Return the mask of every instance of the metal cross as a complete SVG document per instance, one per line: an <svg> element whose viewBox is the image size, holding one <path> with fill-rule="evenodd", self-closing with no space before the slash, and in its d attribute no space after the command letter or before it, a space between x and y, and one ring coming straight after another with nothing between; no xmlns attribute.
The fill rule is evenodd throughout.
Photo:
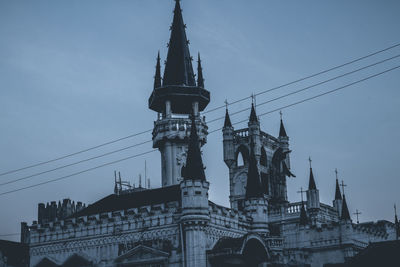
<svg viewBox="0 0 400 267"><path fill-rule="evenodd" d="M362 213L358 211L358 210L357 208L355 213L352 214L356 215L357 219L357 225L359 222L359 215L362 214Z"/></svg>
<svg viewBox="0 0 400 267"><path fill-rule="evenodd" d="M303 193L307 192L303 190L301 186L301 188L300 191L298 191L296 192L301 194L301 199L303 203Z"/></svg>
<svg viewBox="0 0 400 267"><path fill-rule="evenodd" d="M308 161L309 159L310 168L312 168L312 160L310 156L309 158Z"/></svg>
<svg viewBox="0 0 400 267"><path fill-rule="evenodd" d="M342 187L342 191L344 195L344 187L348 185L345 185L343 180L342 180L340 186Z"/></svg>
<svg viewBox="0 0 400 267"><path fill-rule="evenodd" d="M225 104L227 110L228 108L229 103L228 102L226 98L224 102Z"/></svg>
<svg viewBox="0 0 400 267"><path fill-rule="evenodd" d="M251 94L252 102L256 108L256 95L253 93Z"/></svg>
<svg viewBox="0 0 400 267"><path fill-rule="evenodd" d="M280 118L282 121L282 116L283 114L281 110L280 109L279 115L280 113Z"/></svg>

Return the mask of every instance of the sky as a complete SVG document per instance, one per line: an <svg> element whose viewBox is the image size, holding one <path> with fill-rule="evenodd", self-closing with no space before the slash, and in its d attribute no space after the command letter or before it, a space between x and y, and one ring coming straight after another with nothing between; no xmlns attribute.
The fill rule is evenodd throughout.
<svg viewBox="0 0 400 267"><path fill-rule="evenodd" d="M152 90L157 51L165 61L174 1L165 0L133 1L122 0L50 1L21 1L1 0L0 5L0 173L59 157L152 128L157 115L146 106ZM230 102L293 81L400 43L400 1L295 1L183 0L181 4L192 56L201 53L205 86L211 93L211 101L206 110L222 105L226 99ZM335 186L335 167L347 186L345 192L350 212L361 211L360 222L384 219L394 221L393 203L400 205L400 166L398 159L400 128L400 68L328 95L282 110L286 130L290 138L292 172L297 176L288 180L288 201L300 201L300 195L295 192L308 186L309 165L308 158L312 158L314 175L322 203L332 204ZM0 185L0 239L18 240L20 227L20 222L37 220L37 204L68 198L90 204L114 191L114 170L121 171L123 179L137 183L139 173L144 174L145 160L152 187L159 187L161 179L160 155L157 151L55 182L8 194L2 193L71 174L109 162L151 150L151 142L114 154L5 185ZM228 207L229 186L228 169L223 161L222 132L209 134L207 143L203 148L203 158L210 187L210 200ZM400 65L400 58L389 61L288 97L257 107L258 114L270 111ZM58 161L6 175L0 176L0 184L152 139L151 132ZM356 69L400 54L399 46L385 52L325 74L258 96L255 102L260 103ZM260 117L262 130L276 136L279 130L279 112ZM231 112L250 107L251 100L229 106ZM224 109L206 114L207 120L224 116ZM247 111L231 117L233 123L248 118ZM209 131L222 127L223 119L209 124ZM245 128L246 123L235 125L235 129Z"/></svg>

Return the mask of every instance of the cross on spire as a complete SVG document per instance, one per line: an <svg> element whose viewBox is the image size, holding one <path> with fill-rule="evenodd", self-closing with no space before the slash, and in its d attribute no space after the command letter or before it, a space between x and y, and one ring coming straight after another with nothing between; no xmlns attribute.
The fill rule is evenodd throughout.
<svg viewBox="0 0 400 267"><path fill-rule="evenodd" d="M225 101L224 101L226 109L228 109L228 106L229 104L226 98Z"/></svg>
<svg viewBox="0 0 400 267"><path fill-rule="evenodd" d="M282 120L282 116L283 114L281 110L279 111L280 117L281 121Z"/></svg>
<svg viewBox="0 0 400 267"><path fill-rule="evenodd" d="M342 191L344 195L344 187L348 185L345 185L343 180L342 180L340 186L342 187Z"/></svg>
<svg viewBox="0 0 400 267"><path fill-rule="evenodd" d="M338 171L336 167L335 170L336 179L338 179Z"/></svg>
<svg viewBox="0 0 400 267"><path fill-rule="evenodd" d="M312 160L310 156L309 158L308 161L309 159L310 168L312 168Z"/></svg>
<svg viewBox="0 0 400 267"><path fill-rule="evenodd" d="M296 192L301 194L301 200L303 203L303 193L307 192L306 191L305 192L301 186L300 191L298 191Z"/></svg>
<svg viewBox="0 0 400 267"><path fill-rule="evenodd" d="M253 103L255 107L256 105L256 96L253 92L251 95L252 101L252 105Z"/></svg>
<svg viewBox="0 0 400 267"><path fill-rule="evenodd" d="M357 220L357 224L359 224L359 215L362 214L362 213L358 211L358 210L357 208L355 213L352 214L356 215Z"/></svg>

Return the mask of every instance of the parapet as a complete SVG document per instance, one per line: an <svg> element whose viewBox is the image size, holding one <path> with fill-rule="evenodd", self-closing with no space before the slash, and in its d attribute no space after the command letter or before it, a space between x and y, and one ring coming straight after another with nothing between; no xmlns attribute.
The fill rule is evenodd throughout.
<svg viewBox="0 0 400 267"><path fill-rule="evenodd" d="M86 205L79 201L75 203L69 199L63 199L62 203L59 201L57 205L56 200L46 204L42 203L38 204L38 224L44 224L49 222L53 222L58 220L62 220L70 216L86 207Z"/></svg>

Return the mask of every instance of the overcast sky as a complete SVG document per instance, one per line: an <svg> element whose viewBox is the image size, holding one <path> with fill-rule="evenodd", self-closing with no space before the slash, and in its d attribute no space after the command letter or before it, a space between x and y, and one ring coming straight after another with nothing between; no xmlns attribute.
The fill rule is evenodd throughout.
<svg viewBox="0 0 400 267"><path fill-rule="evenodd" d="M71 153L115 139L152 128L156 114L146 106L152 89L157 50L165 60L174 1L10 1L2 0L0 7L0 173ZM182 6L192 56L201 53L206 87L212 94L208 109L221 105L225 99L232 101L303 77L385 48L400 42L400 1L256 1L208 0L202 1L182 0ZM400 205L399 152L400 68L329 95L283 110L286 129L290 138L292 171L298 176L287 180L289 201L298 201L301 196L295 192L308 186L308 157L312 156L314 173L322 202L331 204L334 196L335 167L347 185L345 191L351 213L361 210L360 221L384 219L393 221L393 203ZM138 174L143 172L146 159L152 187L160 186L161 176L159 151L39 187L0 196L0 234L18 233L21 221L31 222L37 219L37 203L68 198L89 204L113 192L113 170L120 170L124 179L138 182ZM222 132L209 134L203 153L207 179L211 182L210 200L228 206L228 170L222 158ZM256 108L259 114L344 85L400 64L400 58L390 61L298 94ZM0 193L49 180L152 149L151 142L116 154L0 187ZM151 139L151 132L63 160L1 177L2 183ZM400 54L400 46L352 65L257 97L259 103L372 63ZM277 136L280 115L276 112L260 118L262 130ZM250 106L250 100L229 107L232 112ZM231 117L233 122L248 118L248 111ZM222 110L207 114L207 120L223 116ZM209 124L210 130L222 127L223 120ZM18 241L19 236L0 237ZM236 129L247 126L241 123Z"/></svg>

